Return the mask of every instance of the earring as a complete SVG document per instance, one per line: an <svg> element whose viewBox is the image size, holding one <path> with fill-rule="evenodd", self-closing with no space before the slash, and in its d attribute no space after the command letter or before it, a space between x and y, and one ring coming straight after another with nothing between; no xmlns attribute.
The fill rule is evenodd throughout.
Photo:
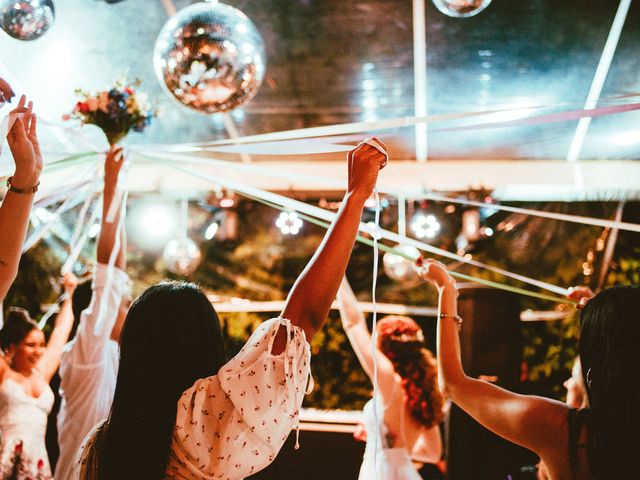
<svg viewBox="0 0 640 480"><path fill-rule="evenodd" d="M591 388L592 383L591 374L591 368L589 368L586 373L586 381L588 388Z"/></svg>

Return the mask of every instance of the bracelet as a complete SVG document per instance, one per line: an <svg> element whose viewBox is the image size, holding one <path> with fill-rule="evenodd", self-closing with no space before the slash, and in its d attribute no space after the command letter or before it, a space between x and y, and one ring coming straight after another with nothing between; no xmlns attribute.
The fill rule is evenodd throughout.
<svg viewBox="0 0 640 480"><path fill-rule="evenodd" d="M12 182L13 177L11 176L7 178L7 180L6 185L9 191L20 194L35 194L38 190L38 188L40 184L40 182L39 182L34 186L26 188L18 188L13 185Z"/></svg>
<svg viewBox="0 0 640 480"><path fill-rule="evenodd" d="M438 316L439 319L447 318L451 318L455 320L457 324L458 328L461 328L463 321L463 320L459 315L455 315L443 313L439 313Z"/></svg>

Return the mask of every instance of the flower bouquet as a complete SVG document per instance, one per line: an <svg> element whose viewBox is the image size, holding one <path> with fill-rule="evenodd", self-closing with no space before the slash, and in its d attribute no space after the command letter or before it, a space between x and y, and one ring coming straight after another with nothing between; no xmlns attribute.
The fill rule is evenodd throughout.
<svg viewBox="0 0 640 480"><path fill-rule="evenodd" d="M107 91L101 91L93 94L80 89L76 89L76 94L80 99L76 104L71 113L63 116L64 121L74 118L80 120L82 124L93 124L102 129L108 140L110 145L114 145L122 140L132 128L135 132L142 132L151 122L157 111L149 103L146 94L136 91L140 84L140 79L131 84L121 81L116 82L115 87Z"/></svg>

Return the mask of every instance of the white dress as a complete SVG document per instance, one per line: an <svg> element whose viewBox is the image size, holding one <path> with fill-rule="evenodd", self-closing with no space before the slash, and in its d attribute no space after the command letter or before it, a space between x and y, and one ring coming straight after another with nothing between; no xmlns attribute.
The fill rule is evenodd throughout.
<svg viewBox="0 0 640 480"><path fill-rule="evenodd" d="M365 405L363 412L364 423L367 434L367 441L362 465L360 471L359 480L422 480L412 462L410 453L405 446L393 448L387 444L388 428L383 422L385 410L382 400L378 397L376 412L374 416L373 399L369 400ZM404 409L402 409L401 434L404 438Z"/></svg>
<svg viewBox="0 0 640 480"><path fill-rule="evenodd" d="M107 265L98 263L92 286L92 295L90 304L82 313L76 336L66 345L62 354L60 368L60 393L62 400L60 411L57 417L58 441L60 448L60 455L55 472L55 480L68 480L76 454L84 439L94 426L108 416L114 395L119 361L118 344L109 337L117 318L123 295L128 292L129 277L124 271L113 267L109 291L105 291L109 269ZM103 321L101 331L96 331L96 326L102 308Z"/></svg>
<svg viewBox="0 0 640 480"><path fill-rule="evenodd" d="M289 320L278 318L266 321L259 326L238 354L220 369L217 375L198 380L180 397L165 478L170 480L240 480L266 467L274 460L292 429L298 425L299 411L305 394L311 391L313 384L310 369L310 349L303 330L291 324ZM97 429L88 436L79 454L72 479L89 480L95 453L94 447ZM279 355L270 354L274 339L281 325L286 328L288 340L284 352Z"/></svg>
<svg viewBox="0 0 640 480"><path fill-rule="evenodd" d="M54 395L49 386L36 398L26 393L19 383L8 376L0 385L0 429L2 433L2 444L0 448L0 478L15 478L19 480L47 480L52 478L45 443L45 437L48 415L53 405Z"/></svg>

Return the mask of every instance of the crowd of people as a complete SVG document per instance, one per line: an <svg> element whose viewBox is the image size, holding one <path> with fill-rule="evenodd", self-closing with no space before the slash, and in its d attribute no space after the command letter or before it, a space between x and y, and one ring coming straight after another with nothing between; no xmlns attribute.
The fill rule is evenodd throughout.
<svg viewBox="0 0 640 480"><path fill-rule="evenodd" d="M0 432L0 478L86 480L243 479L273 463L288 435L297 428L304 395L312 388L310 341L323 324L334 299L338 299L344 329L362 366L378 387L364 409L366 447L359 479L389 480L443 478L441 425L446 397L491 431L538 454L540 479L640 479L640 459L635 442L640 436L638 361L634 348L640 338L640 292L637 287L614 287L582 303L578 361L568 385L568 402L517 394L465 374L461 363L456 283L442 263L428 259L416 266L420 276L438 289L437 359L425 346L422 330L412 318L396 316L382 318L377 326L375 347L355 297L344 277L365 205L388 158L384 143L372 138L347 154L348 184L339 212L319 247L291 289L281 315L261 324L236 356L226 363L223 337L215 308L196 284L166 281L148 288L132 301L126 264L127 239L120 208L110 208L120 201L117 185L124 152L112 146L105 157L103 215L97 245L97 266L91 281L79 282L71 274L64 277L65 298L48 341L24 309L10 308L0 332ZM16 278L31 209L43 167L32 103L23 96L10 114L7 140L16 167L0 209L0 301ZM47 417L55 397L48 383L58 370L62 403L57 422L60 457L52 473L43 441ZM13 93L7 83L0 79L0 102L11 100ZM578 288L573 295L588 298L588 293Z"/></svg>

